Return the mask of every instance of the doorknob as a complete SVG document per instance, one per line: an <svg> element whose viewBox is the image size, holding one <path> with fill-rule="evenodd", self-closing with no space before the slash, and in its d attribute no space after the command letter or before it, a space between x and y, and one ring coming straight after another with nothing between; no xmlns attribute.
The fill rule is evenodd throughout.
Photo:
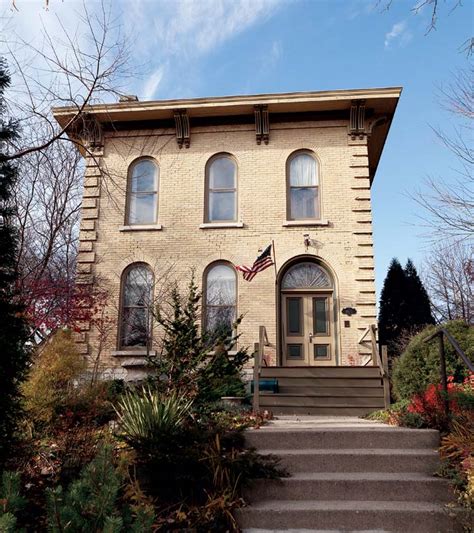
<svg viewBox="0 0 474 533"><path fill-rule="evenodd" d="M313 335L312 333L309 333L309 342L312 343Z"/></svg>

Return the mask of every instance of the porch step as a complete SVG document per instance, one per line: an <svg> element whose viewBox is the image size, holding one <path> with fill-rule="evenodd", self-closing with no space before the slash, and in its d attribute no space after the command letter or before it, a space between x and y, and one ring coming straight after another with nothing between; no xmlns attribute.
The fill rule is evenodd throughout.
<svg viewBox="0 0 474 533"><path fill-rule="evenodd" d="M251 532L253 528L258 528L264 531L297 531L302 528L310 531L321 530L327 533L345 531L369 531L380 530L384 532L403 533L453 533L459 531L454 520L453 513L449 514L442 504L427 502L396 502L366 501L361 493L359 500L337 501L322 500L318 501L304 500L299 501L289 500L279 500L260 502L247 508L238 509L236 514L238 521L244 532Z"/></svg>
<svg viewBox="0 0 474 533"><path fill-rule="evenodd" d="M277 414L334 415L362 416L384 407L384 396L379 367L265 367L261 369L261 379L274 379L278 381L279 392L270 394L261 391L260 396L260 406Z"/></svg>
<svg viewBox="0 0 474 533"><path fill-rule="evenodd" d="M314 378L375 378L380 379L380 375L379 368L374 366L360 367L353 366L349 367L320 366L316 367L287 367L282 366L278 367L261 367L261 377L284 377L303 378L305 377Z"/></svg>
<svg viewBox="0 0 474 533"><path fill-rule="evenodd" d="M259 453L279 456L290 476L277 480L257 480L247 493L246 498L250 505L237 510L236 518L243 531L248 533L283 532L306 533L310 531L330 533L345 531L397 533L454 533L462 530L455 518L459 509L445 506L452 498L448 482L433 475L440 465L437 450L439 443L439 432L432 430L397 428L356 419L313 417L283 417L258 430L247 430L246 435L247 445L257 448Z"/></svg>
<svg viewBox="0 0 474 533"><path fill-rule="evenodd" d="M434 449L404 449L390 448L368 449L313 449L259 449L260 454L278 456L281 460L281 466L287 470L295 473L322 472L415 472L429 474L434 474L439 466L439 459L438 452Z"/></svg>

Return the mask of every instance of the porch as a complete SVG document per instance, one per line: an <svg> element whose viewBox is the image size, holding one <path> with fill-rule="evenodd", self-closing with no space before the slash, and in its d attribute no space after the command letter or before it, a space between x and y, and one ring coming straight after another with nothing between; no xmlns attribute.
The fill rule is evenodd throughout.
<svg viewBox="0 0 474 533"><path fill-rule="evenodd" d="M379 348L376 335L377 329L375 325L370 325L361 336L358 343L369 345L370 355L364 365L356 366L266 366L265 347L269 345L265 327L259 326L259 342L255 344L252 390L253 394L253 406L255 411L268 410L280 415L287 414L335 416L363 416L373 411L388 407L390 403L390 392L388 376L388 367L386 347Z"/></svg>

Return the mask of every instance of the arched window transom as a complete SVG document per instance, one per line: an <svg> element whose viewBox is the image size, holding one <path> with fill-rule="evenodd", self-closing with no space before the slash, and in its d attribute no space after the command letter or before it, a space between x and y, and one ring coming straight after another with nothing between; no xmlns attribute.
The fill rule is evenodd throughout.
<svg viewBox="0 0 474 533"><path fill-rule="evenodd" d="M208 332L218 332L230 335L232 333L233 325L236 319L237 289L237 282L236 273L233 267L225 263L217 263L209 268L205 275L205 327Z"/></svg>
<svg viewBox="0 0 474 533"><path fill-rule="evenodd" d="M288 202L288 215L290 220L314 219L320 219L319 179L319 166L317 160L310 153L300 152L290 158L288 166L288 193L289 197Z"/></svg>
<svg viewBox="0 0 474 533"><path fill-rule="evenodd" d="M309 262L303 262L295 265L290 268L283 277L282 284L282 289L332 289L333 286L331 278L327 272L320 266L315 263Z"/></svg>
<svg viewBox="0 0 474 533"><path fill-rule="evenodd" d="M229 155L223 155L213 158L207 168L207 213L206 217L208 222L235 222L237 219L237 170L235 161Z"/></svg>
<svg viewBox="0 0 474 533"><path fill-rule="evenodd" d="M150 159L141 159L131 165L129 172L128 210L127 223L131 225L148 224L153 224L157 222L158 199L158 190L159 168L157 164Z"/></svg>
<svg viewBox="0 0 474 533"><path fill-rule="evenodd" d="M121 328L120 343L121 347L144 347L149 345L151 326L151 309L153 297L153 275L149 267L144 264L138 264L128 268L124 274L122 289L121 322Z"/></svg>

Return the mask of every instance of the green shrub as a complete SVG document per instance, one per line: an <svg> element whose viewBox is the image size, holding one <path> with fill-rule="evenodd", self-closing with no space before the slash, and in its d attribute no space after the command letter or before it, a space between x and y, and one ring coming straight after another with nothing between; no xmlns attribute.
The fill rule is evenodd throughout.
<svg viewBox="0 0 474 533"><path fill-rule="evenodd" d="M155 515L149 507L137 506L133 508L123 502L124 476L120 469L115 467L112 449L108 446L103 446L91 463L84 468L79 478L71 483L66 492L61 486L47 490L48 516L49 529L52 533L84 531L92 533L118 533L127 531L142 532L150 531Z"/></svg>
<svg viewBox="0 0 474 533"><path fill-rule="evenodd" d="M423 341L436 330L436 326L429 326L412 339L404 352L396 363L393 375L393 388L397 399L411 399L413 395L423 393L430 384L436 384L440 382L440 375L439 348L437 339L427 343ZM474 351L474 329L462 321L452 321L443 325L455 339L467 356L473 359ZM449 343L445 340L446 365L448 375L452 375L456 381L462 381L468 374L467 368Z"/></svg>
<svg viewBox="0 0 474 533"><path fill-rule="evenodd" d="M143 387L141 391L127 391L118 402L117 415L122 438L135 449L149 451L159 448L163 441L174 437L182 428L191 411L192 401L174 392L167 395L157 393L149 387Z"/></svg>
<svg viewBox="0 0 474 533"><path fill-rule="evenodd" d="M17 533L21 530L17 526L17 515L23 508L25 504L25 501L20 494L20 475L16 472L6 471L2 473L0 488L0 533Z"/></svg>

